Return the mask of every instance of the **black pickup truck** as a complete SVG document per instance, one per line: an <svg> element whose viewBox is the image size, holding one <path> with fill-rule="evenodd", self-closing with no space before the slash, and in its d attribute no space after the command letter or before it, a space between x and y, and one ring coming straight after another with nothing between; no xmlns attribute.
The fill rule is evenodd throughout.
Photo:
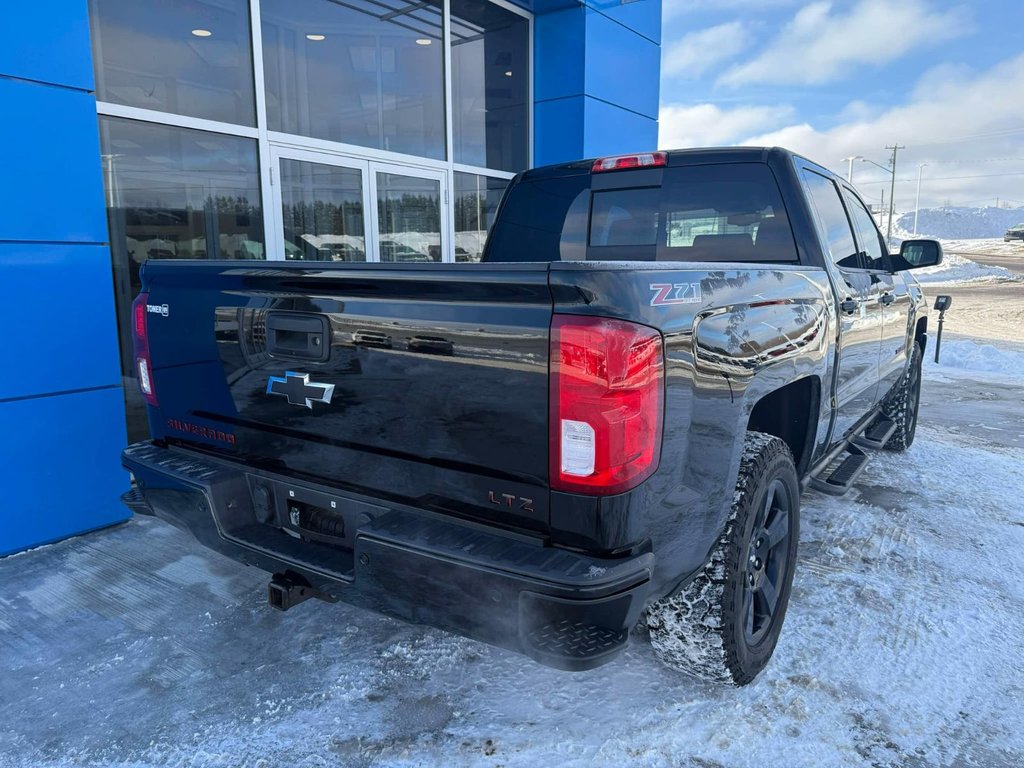
<svg viewBox="0 0 1024 768"><path fill-rule="evenodd" d="M139 382L147 401L152 440L130 446L122 457L135 482L123 499L130 508L184 527L206 546L268 572L270 604L283 610L310 597L341 600L513 649L554 668L589 669L611 660L641 624L663 662L709 679L741 685L753 680L774 651L786 610L797 552L801 491L807 486L842 495L856 479L873 449L905 450L914 440L927 321L921 289L907 270L939 263L942 249L934 240L912 240L891 255L858 192L826 169L782 149L737 148L644 153L534 169L516 176L504 195L480 264L434 264L148 261L132 314Z"/></svg>

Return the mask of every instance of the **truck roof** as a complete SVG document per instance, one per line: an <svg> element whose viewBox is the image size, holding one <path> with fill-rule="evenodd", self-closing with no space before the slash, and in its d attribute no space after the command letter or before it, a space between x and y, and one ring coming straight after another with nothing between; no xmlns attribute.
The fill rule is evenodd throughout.
<svg viewBox="0 0 1024 768"><path fill-rule="evenodd" d="M675 166L710 163L767 162L769 155L790 156L796 155L792 151L779 147L762 147L734 146L664 150L659 150L668 156L667 166ZM569 162L537 167L524 172L523 176L529 178L576 173L590 172L597 157ZM644 150L634 153L617 153L613 156L648 153L655 150Z"/></svg>

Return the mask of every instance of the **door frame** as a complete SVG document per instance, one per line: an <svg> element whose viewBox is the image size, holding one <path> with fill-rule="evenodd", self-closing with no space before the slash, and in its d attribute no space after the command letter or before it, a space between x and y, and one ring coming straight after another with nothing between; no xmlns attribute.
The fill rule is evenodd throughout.
<svg viewBox="0 0 1024 768"><path fill-rule="evenodd" d="M380 238L377 177L378 173L385 173L413 178L430 180L438 182L439 202L439 232L442 264L454 262L454 218L449 215L448 172L444 170L426 169L371 160L369 164L369 189L371 202L369 219L373 237L373 262L379 262L380 258L379 242Z"/></svg>
<svg viewBox="0 0 1024 768"><path fill-rule="evenodd" d="M361 173L364 233L367 263L378 263L380 259L379 243L380 239L377 199L377 173L386 173L435 181L439 184L439 216L442 263L454 262L454 220L449 211L448 171L436 168L383 162L363 157L285 145L274 144L270 148L269 157L270 165L269 172L271 208L267 214L265 230L267 234L265 252L268 261L285 260L283 226L281 160L294 160L356 170Z"/></svg>

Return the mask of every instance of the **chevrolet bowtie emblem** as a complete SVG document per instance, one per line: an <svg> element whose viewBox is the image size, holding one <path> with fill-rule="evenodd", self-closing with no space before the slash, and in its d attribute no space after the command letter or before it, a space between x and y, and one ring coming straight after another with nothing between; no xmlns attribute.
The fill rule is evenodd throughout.
<svg viewBox="0 0 1024 768"><path fill-rule="evenodd" d="M311 382L309 374L287 371L284 377L273 376L269 377L266 391L268 395L278 395L286 397L289 404L297 406L303 406L312 410L314 401L329 404L333 395L335 385Z"/></svg>

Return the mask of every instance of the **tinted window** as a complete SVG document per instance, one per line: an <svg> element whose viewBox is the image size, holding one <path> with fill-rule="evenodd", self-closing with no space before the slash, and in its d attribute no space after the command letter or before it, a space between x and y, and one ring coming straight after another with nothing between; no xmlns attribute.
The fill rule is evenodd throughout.
<svg viewBox="0 0 1024 768"><path fill-rule="evenodd" d="M873 269L883 270L887 268L887 249L871 215L857 196L848 190L844 190L856 232L868 266Z"/></svg>
<svg viewBox="0 0 1024 768"><path fill-rule="evenodd" d="M440 159L445 159L444 84L442 22L442 2L429 0L411 5L393 0L345 3L322 0L261 0L261 16L267 120L271 130Z"/></svg>
<svg viewBox="0 0 1024 768"><path fill-rule="evenodd" d="M484 257L486 261L563 260L571 259L614 260L792 262L799 258L777 184L768 166L761 163L737 163L666 168L662 170L615 172L603 175L526 180L511 189ZM592 178L595 186L592 196L588 193Z"/></svg>
<svg viewBox="0 0 1024 768"><path fill-rule="evenodd" d="M595 192L593 196L589 242L589 246L651 246L657 244L661 189L657 187L636 189L612 190Z"/></svg>
<svg viewBox="0 0 1024 768"><path fill-rule="evenodd" d="M828 245L828 254L837 265L844 268L863 268L865 265L858 254L850 224L837 187L831 179L814 172L805 169L802 174L813 210L821 239Z"/></svg>
<svg viewBox="0 0 1024 768"><path fill-rule="evenodd" d="M454 161L461 163L509 171L518 171L528 167L529 43L529 21L524 17L491 3L478 0L451 0L451 47Z"/></svg>
<svg viewBox="0 0 1024 768"><path fill-rule="evenodd" d="M589 173L566 177L526 179L511 188L501 208L486 246L483 262L523 262L575 260L586 258L586 233L589 210Z"/></svg>
<svg viewBox="0 0 1024 768"><path fill-rule="evenodd" d="M232 123L253 125L255 109L248 1L242 0L171 2L156 0L90 0L90 19L93 41L97 98L102 101Z"/></svg>

